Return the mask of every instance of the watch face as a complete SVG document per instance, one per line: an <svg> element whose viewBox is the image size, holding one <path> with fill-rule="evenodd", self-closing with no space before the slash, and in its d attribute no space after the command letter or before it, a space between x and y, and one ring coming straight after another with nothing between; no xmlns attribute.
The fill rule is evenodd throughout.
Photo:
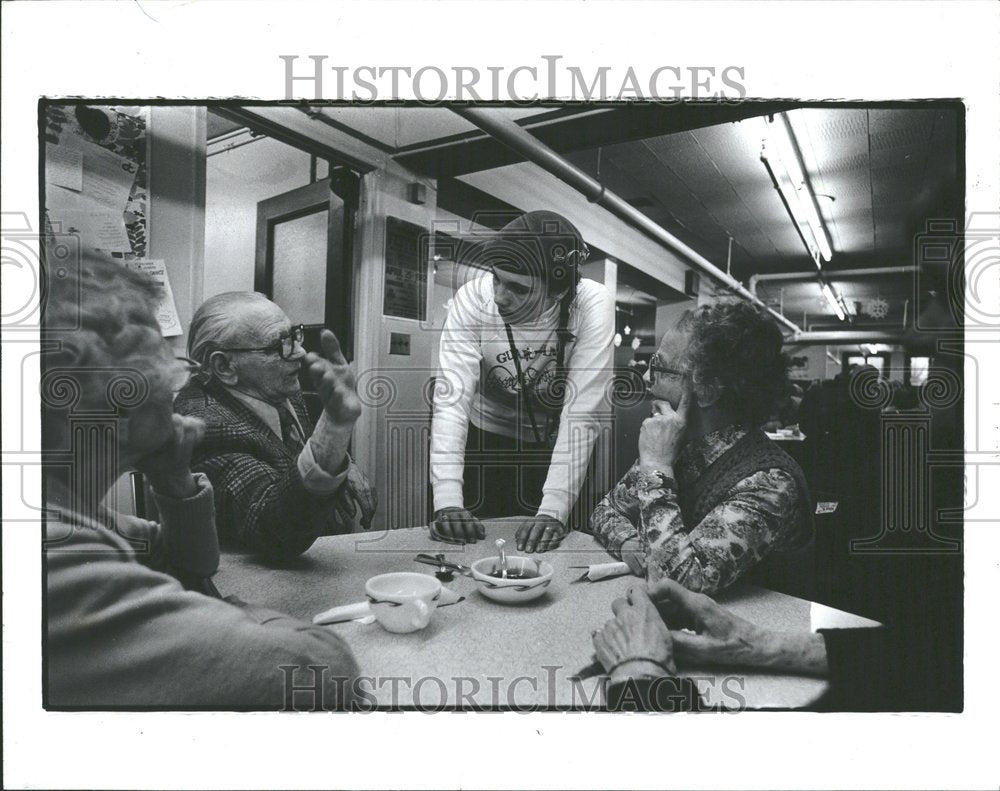
<svg viewBox="0 0 1000 791"><path fill-rule="evenodd" d="M673 478L669 476L665 473L657 471L657 474L660 479L662 484L664 488L674 488L675 484Z"/></svg>

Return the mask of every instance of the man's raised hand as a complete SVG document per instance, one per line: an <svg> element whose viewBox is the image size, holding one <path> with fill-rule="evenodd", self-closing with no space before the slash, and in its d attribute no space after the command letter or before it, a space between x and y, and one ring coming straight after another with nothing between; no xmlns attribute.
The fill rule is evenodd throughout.
<svg viewBox="0 0 1000 791"><path fill-rule="evenodd" d="M336 424L353 424L361 414L361 403L357 393L354 373L344 357L337 339L333 332L324 329L320 336L322 356L313 352L307 353L304 363L325 410L329 418Z"/></svg>

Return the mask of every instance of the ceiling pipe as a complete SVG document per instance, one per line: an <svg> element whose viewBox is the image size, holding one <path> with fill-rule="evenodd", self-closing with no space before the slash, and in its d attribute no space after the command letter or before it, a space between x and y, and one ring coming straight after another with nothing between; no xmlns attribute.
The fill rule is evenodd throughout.
<svg viewBox="0 0 1000 791"><path fill-rule="evenodd" d="M740 296L764 308L788 329L797 334L803 332L799 326L765 304L741 284L620 197L506 117L493 115L481 108L452 106L454 112L525 157L529 161L558 178L585 196L589 202L596 204L644 233L668 249L685 259L706 275Z"/></svg>
<svg viewBox="0 0 1000 791"><path fill-rule="evenodd" d="M835 281L853 278L857 276L915 273L920 269L916 266L901 266L897 267L882 267L865 269L841 270L835 272L825 271L825 276L828 281ZM796 272L788 273L755 274L749 278L748 289L756 296L756 287L758 282L763 281L786 280L812 280L815 276L816 272Z"/></svg>
<svg viewBox="0 0 1000 791"><path fill-rule="evenodd" d="M822 344L841 345L855 343L897 343L905 341L904 332L896 330L836 330L832 331L810 331L799 333L787 342L793 344Z"/></svg>

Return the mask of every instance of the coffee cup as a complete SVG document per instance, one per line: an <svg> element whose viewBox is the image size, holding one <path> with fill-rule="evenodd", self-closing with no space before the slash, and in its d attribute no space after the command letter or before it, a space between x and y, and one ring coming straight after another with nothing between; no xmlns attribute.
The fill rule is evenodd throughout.
<svg viewBox="0 0 1000 791"><path fill-rule="evenodd" d="M371 612L383 628L393 633L404 633L416 631L426 627L441 598L442 587L440 582L432 576L413 572L396 572L378 575L367 580L365 588Z"/></svg>

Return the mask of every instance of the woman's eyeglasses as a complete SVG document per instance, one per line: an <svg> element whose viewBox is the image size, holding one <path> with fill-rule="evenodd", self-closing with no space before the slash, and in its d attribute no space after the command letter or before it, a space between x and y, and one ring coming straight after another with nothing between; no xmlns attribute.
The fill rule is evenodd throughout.
<svg viewBox="0 0 1000 791"><path fill-rule="evenodd" d="M655 356L650 362L648 370L649 370L650 378L651 383L655 383L658 374L662 374L663 376L682 377L686 375L685 371L681 371L662 365Z"/></svg>
<svg viewBox="0 0 1000 791"><path fill-rule="evenodd" d="M277 340L268 346L258 347L231 347L219 349L219 351L238 352L254 352L277 353L284 360L290 359L294 353L296 345L302 345L304 340L304 325L300 324L281 334Z"/></svg>

